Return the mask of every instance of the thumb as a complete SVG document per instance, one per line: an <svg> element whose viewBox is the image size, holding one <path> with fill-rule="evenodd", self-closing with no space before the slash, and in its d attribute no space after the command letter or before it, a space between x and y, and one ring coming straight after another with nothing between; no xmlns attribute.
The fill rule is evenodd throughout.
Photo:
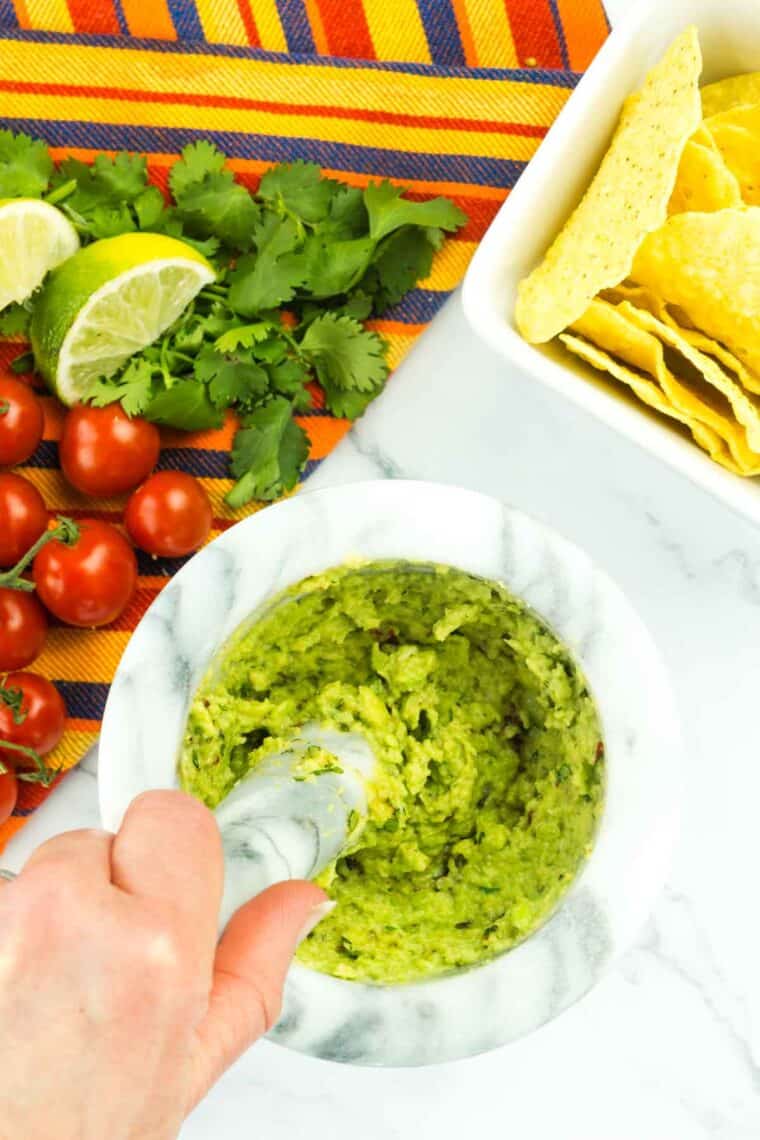
<svg viewBox="0 0 760 1140"><path fill-rule="evenodd" d="M217 949L208 1012L197 1031L199 1046L192 1102L196 1104L240 1054L273 1026L279 1016L284 981L294 953L300 942L335 906L319 888L306 881L288 881L273 886L239 909L228 924Z"/></svg>

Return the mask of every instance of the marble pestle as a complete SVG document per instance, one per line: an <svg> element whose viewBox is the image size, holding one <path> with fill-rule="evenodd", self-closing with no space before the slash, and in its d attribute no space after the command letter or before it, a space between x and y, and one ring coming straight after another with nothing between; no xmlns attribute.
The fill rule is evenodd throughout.
<svg viewBox="0 0 760 1140"><path fill-rule="evenodd" d="M313 879L358 836L367 815L367 784L375 771L376 759L370 746L362 734L330 730L308 723L283 751L266 757L256 768L242 778L215 811L222 838L225 863L225 884L220 916L220 931L237 908L275 882L296 878ZM306 777L302 774L305 754L315 745L335 757L335 767Z"/></svg>

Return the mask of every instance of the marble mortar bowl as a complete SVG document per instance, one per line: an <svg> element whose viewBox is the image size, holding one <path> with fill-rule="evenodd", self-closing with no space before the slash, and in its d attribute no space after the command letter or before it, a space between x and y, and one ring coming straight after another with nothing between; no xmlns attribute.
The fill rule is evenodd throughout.
<svg viewBox="0 0 760 1140"><path fill-rule="evenodd" d="M486 964L420 983L381 987L339 980L294 964L288 977L283 1014L270 1039L324 1059L365 1065L412 1066L446 1061L490 1050L539 1028L585 994L635 936L664 881L676 832L681 745L675 708L663 666L651 638L622 592L584 553L547 528L497 500L465 490L422 482L380 481L305 493L270 507L236 525L189 561L151 606L132 637L117 672L106 707L100 749L99 793L104 827L116 830L131 799L144 790L177 786L177 756L191 699L215 654L250 614L285 586L350 558L427 560L447 564L501 582L533 608L572 651L587 677L601 716L608 768L605 810L592 855L550 919L521 945Z"/></svg>

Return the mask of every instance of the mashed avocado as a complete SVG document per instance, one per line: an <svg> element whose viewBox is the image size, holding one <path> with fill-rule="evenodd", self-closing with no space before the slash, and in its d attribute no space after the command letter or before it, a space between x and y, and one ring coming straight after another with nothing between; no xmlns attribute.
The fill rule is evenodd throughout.
<svg viewBox="0 0 760 1140"><path fill-rule="evenodd" d="M499 585L450 568L430 564L389 562L339 567L292 586L230 646L196 694L180 761L181 785L214 808L245 772L287 740L306 721L364 733L378 757L380 774L371 790L369 820L355 848L319 879L338 906L299 949L302 963L342 978L389 983L418 979L481 962L517 944L546 920L591 849L603 799L603 751L597 714L583 677L565 649L537 617Z"/></svg>

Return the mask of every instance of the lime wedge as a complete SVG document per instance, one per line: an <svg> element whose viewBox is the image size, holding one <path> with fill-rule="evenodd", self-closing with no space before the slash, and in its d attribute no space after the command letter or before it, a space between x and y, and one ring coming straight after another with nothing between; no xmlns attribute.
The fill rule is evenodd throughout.
<svg viewBox="0 0 760 1140"><path fill-rule="evenodd" d="M130 233L97 241L84 248L51 273L37 299L30 327L30 336L38 370L61 401L69 406L81 400L96 379L114 374L130 356L152 343L173 323L201 289L215 279L215 271L204 257L179 239L148 233Z"/></svg>
<svg viewBox="0 0 760 1140"><path fill-rule="evenodd" d="M2 199L0 206L0 311L13 302L25 302L40 285L48 272L76 252L79 247L78 235L68 219L55 207L43 201L34 199Z"/></svg>

